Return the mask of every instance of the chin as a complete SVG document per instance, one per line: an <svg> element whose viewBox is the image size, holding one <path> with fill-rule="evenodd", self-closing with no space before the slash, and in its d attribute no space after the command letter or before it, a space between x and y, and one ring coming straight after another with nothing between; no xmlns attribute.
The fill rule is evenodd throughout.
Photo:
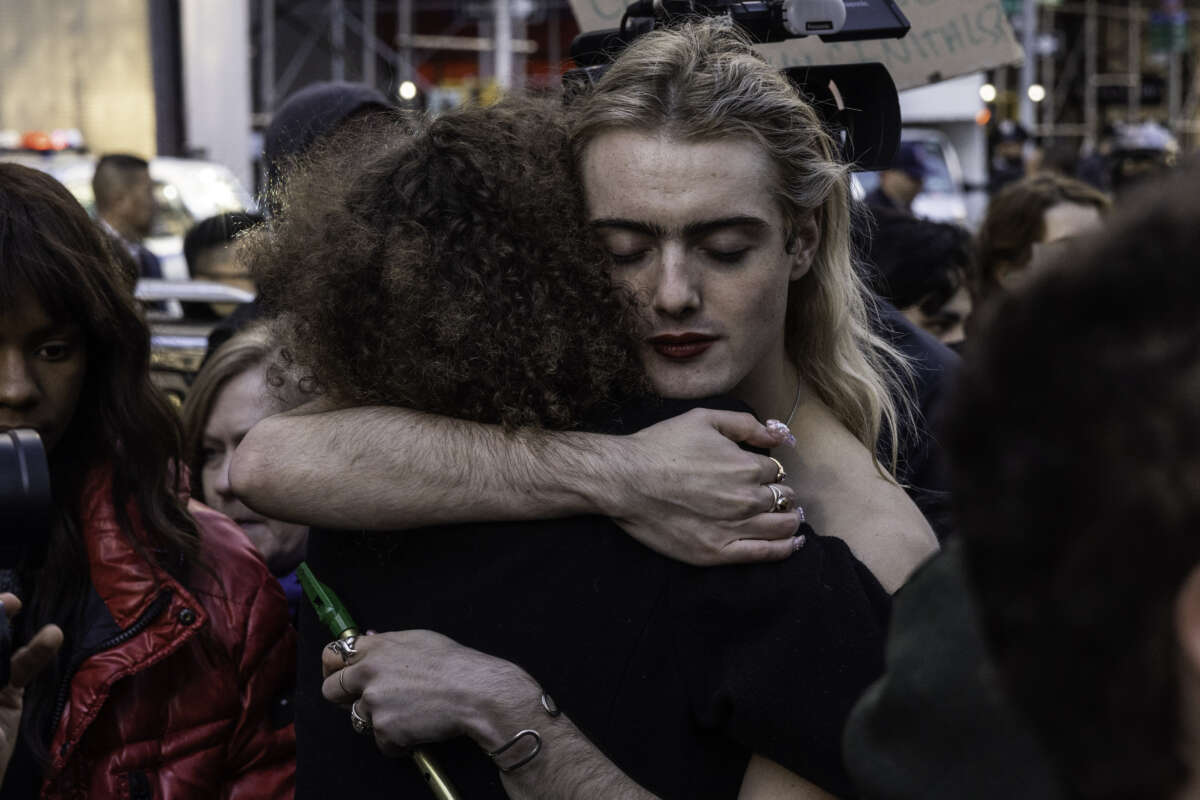
<svg viewBox="0 0 1200 800"><path fill-rule="evenodd" d="M733 388L732 382L720 380L708 375L669 375L660 370L655 370L649 375L656 394L666 399L687 400L700 399L730 393Z"/></svg>

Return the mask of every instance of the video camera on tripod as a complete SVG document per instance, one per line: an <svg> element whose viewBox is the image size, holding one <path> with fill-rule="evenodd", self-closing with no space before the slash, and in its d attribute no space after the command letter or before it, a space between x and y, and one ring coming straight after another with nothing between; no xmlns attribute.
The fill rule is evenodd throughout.
<svg viewBox="0 0 1200 800"><path fill-rule="evenodd" d="M44 541L49 527L51 504L49 467L42 442L35 430L13 429L0 433L0 591L19 592L20 588L16 580L16 572L32 543ZM11 654L13 650L12 631L5 614L0 613L0 687L8 685Z"/></svg>
<svg viewBox="0 0 1200 800"><path fill-rule="evenodd" d="M628 5L617 28L580 33L571 44L571 55L578 67L565 73L563 80L568 99L588 93L621 51L641 35L691 16L727 16L756 43L778 42L815 35L827 43L904 37L912 25L892 0L639 0ZM782 71L808 100L841 146L843 156L856 170L873 171L889 167L899 146L901 124L898 93L894 81L884 65L876 63L790 67Z"/></svg>

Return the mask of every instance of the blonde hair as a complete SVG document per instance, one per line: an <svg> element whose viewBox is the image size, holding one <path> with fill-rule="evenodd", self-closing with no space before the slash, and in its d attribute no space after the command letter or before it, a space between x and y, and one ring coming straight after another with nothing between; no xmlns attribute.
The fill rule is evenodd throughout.
<svg viewBox="0 0 1200 800"><path fill-rule="evenodd" d="M262 323L247 328L233 336L215 351L198 373L189 390L181 410L184 432L184 458L190 473L190 487L193 496L202 499L203 436L213 407L221 391L230 380L254 368L268 368L274 350L268 327Z"/></svg>
<svg viewBox="0 0 1200 800"><path fill-rule="evenodd" d="M912 382L906 357L870 329L873 300L854 267L850 238L852 209L848 166L839 160L835 144L810 104L803 100L787 79L753 52L750 42L725 19L708 19L646 34L625 50L589 95L576 104L571 143L578 162L589 143L604 132L620 129L660 132L687 142L747 136L762 145L776 173L775 194L784 214L787 241L794 241L794 227L807 213L815 214L822 233L810 273L790 284L786 320L786 347L801 376L847 428L874 454L883 423L889 430L893 469L899 452L897 431L911 429L912 411L902 384Z"/></svg>

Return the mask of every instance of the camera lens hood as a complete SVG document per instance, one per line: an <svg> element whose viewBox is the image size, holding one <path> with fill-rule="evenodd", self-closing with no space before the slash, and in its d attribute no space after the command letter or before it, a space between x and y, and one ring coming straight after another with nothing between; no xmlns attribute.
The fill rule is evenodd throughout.
<svg viewBox="0 0 1200 800"><path fill-rule="evenodd" d="M43 538L48 525L51 506L51 491L49 470L45 449L37 432L29 429L11 429L0 433L0 569L13 569L18 565L33 537Z"/></svg>

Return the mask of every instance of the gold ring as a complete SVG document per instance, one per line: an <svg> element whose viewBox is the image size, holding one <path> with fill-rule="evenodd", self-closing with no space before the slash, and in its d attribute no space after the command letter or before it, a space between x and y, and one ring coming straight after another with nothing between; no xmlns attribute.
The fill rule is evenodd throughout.
<svg viewBox="0 0 1200 800"><path fill-rule="evenodd" d="M787 479L787 474L781 462L773 457L767 456L777 467L777 471L776 476L773 482L776 483L782 483Z"/></svg>

